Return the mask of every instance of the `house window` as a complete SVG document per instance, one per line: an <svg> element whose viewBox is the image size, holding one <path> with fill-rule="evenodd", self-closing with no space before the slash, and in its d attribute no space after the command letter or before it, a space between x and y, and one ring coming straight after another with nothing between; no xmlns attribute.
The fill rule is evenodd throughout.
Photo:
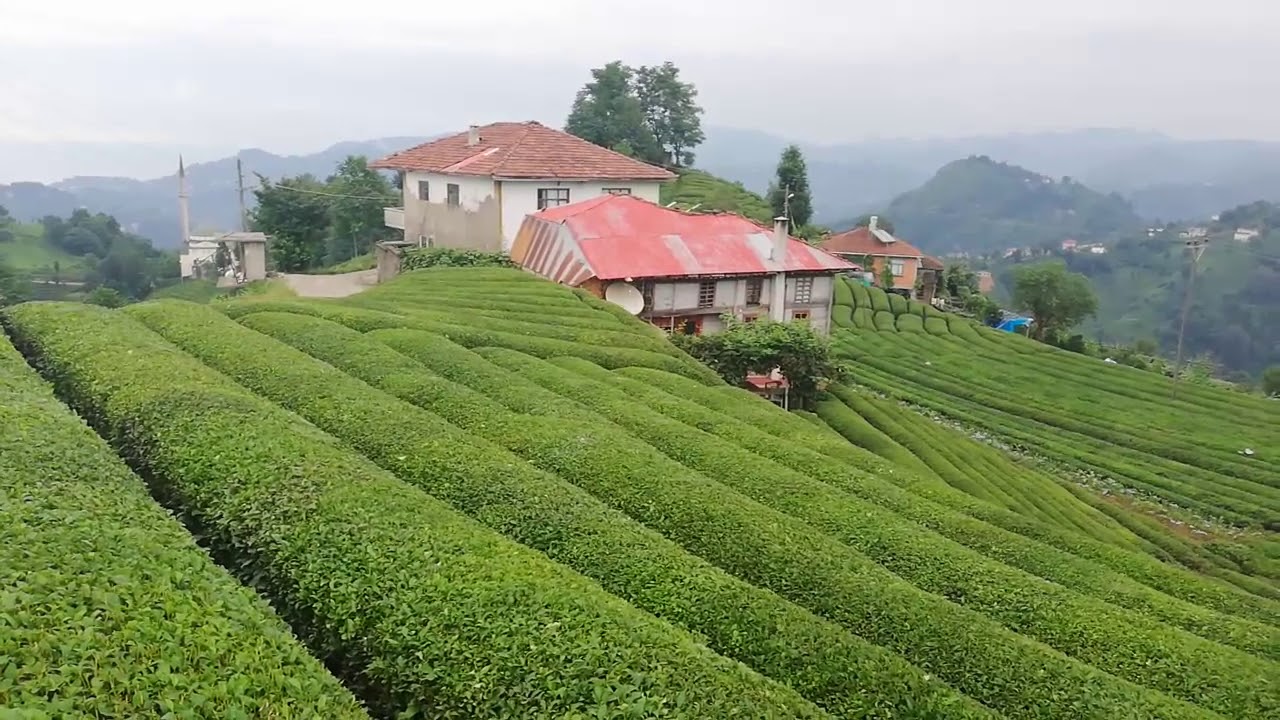
<svg viewBox="0 0 1280 720"><path fill-rule="evenodd" d="M570 192L569 188L541 188L537 190L537 206L538 210L569 204L570 200Z"/></svg>
<svg viewBox="0 0 1280 720"><path fill-rule="evenodd" d="M900 277L904 275L905 271L905 262L900 259L890 259L890 265L891 271L894 277Z"/></svg>
<svg viewBox="0 0 1280 720"><path fill-rule="evenodd" d="M746 304L751 305L758 305L761 299L763 288L763 278L750 278L746 280Z"/></svg>
<svg viewBox="0 0 1280 720"><path fill-rule="evenodd" d="M796 279L793 302L805 304L812 301L813 277L801 277Z"/></svg>
<svg viewBox="0 0 1280 720"><path fill-rule="evenodd" d="M810 313L807 311L793 311L791 314L792 321L808 322L810 318Z"/></svg>
<svg viewBox="0 0 1280 720"><path fill-rule="evenodd" d="M631 188L614 187L616 188L602 188L602 193L610 195L631 195Z"/></svg>
<svg viewBox="0 0 1280 720"><path fill-rule="evenodd" d="M640 289L644 303L644 309L652 309L654 306L655 282L650 280L640 282Z"/></svg>
<svg viewBox="0 0 1280 720"><path fill-rule="evenodd" d="M446 185L446 202L449 207L459 207L460 203L460 190L459 185L451 183Z"/></svg>
<svg viewBox="0 0 1280 720"><path fill-rule="evenodd" d="M419 180L417 184L418 199L425 201L429 201L429 182L425 180Z"/></svg>
<svg viewBox="0 0 1280 720"><path fill-rule="evenodd" d="M717 282L713 281L703 281L699 283L698 296L698 308L705 308L713 307L715 303L716 289Z"/></svg>

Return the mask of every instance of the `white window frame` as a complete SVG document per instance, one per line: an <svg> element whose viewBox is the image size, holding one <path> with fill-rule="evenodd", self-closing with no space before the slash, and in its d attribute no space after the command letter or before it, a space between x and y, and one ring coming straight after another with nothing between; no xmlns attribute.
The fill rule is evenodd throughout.
<svg viewBox="0 0 1280 720"><path fill-rule="evenodd" d="M536 193L538 210L570 204L570 188L564 187L556 187L554 188L538 188Z"/></svg>
<svg viewBox="0 0 1280 720"><path fill-rule="evenodd" d="M460 206L460 185L455 183L448 183L446 186L446 203L448 207L453 207L455 208Z"/></svg>
<svg viewBox="0 0 1280 720"><path fill-rule="evenodd" d="M430 184L428 180L417 180L417 191L418 199L422 201L429 201L430 197L430 191L429 193Z"/></svg>
<svg viewBox="0 0 1280 720"><path fill-rule="evenodd" d="M890 258L889 262L891 271L894 277L903 277L905 274L906 261L903 259L896 259Z"/></svg>
<svg viewBox="0 0 1280 720"><path fill-rule="evenodd" d="M715 307L715 303L718 286L717 282L713 280L708 280L704 281L700 281L698 289L697 308L708 308Z"/></svg>
<svg viewBox="0 0 1280 720"><path fill-rule="evenodd" d="M632 195L632 190L628 187L607 187L602 189L602 193L610 195Z"/></svg>
<svg viewBox="0 0 1280 720"><path fill-rule="evenodd" d="M810 276L796 278L793 293L793 302L800 304L807 304L812 302L814 278Z"/></svg>

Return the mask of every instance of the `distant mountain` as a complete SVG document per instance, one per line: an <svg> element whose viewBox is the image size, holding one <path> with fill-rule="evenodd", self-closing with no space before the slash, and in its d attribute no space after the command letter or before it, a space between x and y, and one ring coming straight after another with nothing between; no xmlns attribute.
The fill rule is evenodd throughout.
<svg viewBox="0 0 1280 720"><path fill-rule="evenodd" d="M815 222L837 227L866 212L884 209L892 199L928 181L940 167L959 158L982 155L1058 177L1069 176L1103 193L1117 192L1132 203L1136 213L1149 220L1204 219L1220 208L1261 200L1280 200L1280 143L1245 141L1184 141L1154 133L1120 129L1089 129L1073 131L930 139L877 139L845 144L798 143L805 153L814 195ZM21 183L0 187L1 201L18 217L38 217L49 206L65 215L66 208L79 206L116 215L126 227L167 247L177 244L176 179L172 174L146 181L115 177L76 177L43 186L62 193L52 193ZM165 145L66 143L25 144L0 141L0 171L13 178L14 168L39 168L45 177L70 167L84 173L114 167L121 174L137 168L174 167L178 149ZM697 149L697 168L739 183L755 193L765 193L782 149L792 140L772 133L710 126L705 143ZM380 155L425 140L419 136L340 143L313 155L281 156L261 150L240 151L247 173L261 172L271 177L304 173L326 176L346 154ZM232 229L237 221L234 155L220 160L189 165L192 182L192 211L196 227ZM191 148L200 157L218 157L216 148Z"/></svg>
<svg viewBox="0 0 1280 720"><path fill-rule="evenodd" d="M16 183L0 186L0 202L19 220L35 220L46 214L66 215L78 207L113 215L127 231L150 239L159 247L176 247L181 243L177 206L177 183L176 166L173 174L148 180L113 177L73 177L48 185L36 183ZM331 174L339 162L349 155L377 157L425 141L418 137L392 137L360 142L342 142L310 155L279 156L260 149L247 149L238 153L245 172L246 202L252 204L253 196L250 190L257 182L255 172L273 179L307 173L323 178ZM231 230L238 225L236 155L215 161L187 165L192 229Z"/></svg>
<svg viewBox="0 0 1280 720"><path fill-rule="evenodd" d="M945 164L927 183L892 200L885 212L896 226L896 232L928 252L984 254L1009 248L1056 245L1069 238L1082 242L1109 240L1138 229L1144 223L1120 195L1099 193L1069 178L1056 179L981 155Z"/></svg>
<svg viewBox="0 0 1280 720"><path fill-rule="evenodd" d="M1280 201L1280 143L1255 141L1185 141L1150 132L1121 129L1085 129L1072 131L933 139L879 139L847 144L798 143L806 155L814 195L816 221L837 227L866 212L883 209L891 199L927 181L939 167L959 158L979 155L1037 170L1054 177L1071 177L1103 193L1117 192L1130 201L1139 215L1148 220L1206 219L1220 208L1261 200ZM789 140L768 133L712 127L697 154L698 166L714 174L742 182L750 189L762 193L772 177L779 153Z"/></svg>
<svg viewBox="0 0 1280 720"><path fill-rule="evenodd" d="M1186 357L1210 354L1226 371L1256 376L1265 368L1280 362L1280 290L1280 205L1257 203L1221 213L1221 222L1209 224L1209 245L1202 258L1184 338ZM1164 355L1171 358L1176 350L1181 308L1187 286L1188 257L1176 226L1149 235L1145 231L1110 245L1106 254L1049 252L1048 256L1062 259L1070 269L1088 276L1099 299L1099 312L1080 327L1086 335L1108 342L1129 344L1141 340L1154 340ZM1045 261L1045 255L1028 258L1016 257L1000 260L987 267L995 273L997 290L1005 294L1012 285L1012 272L1020 263ZM1259 230L1260 234L1245 241L1235 239L1235 229L1241 227Z"/></svg>

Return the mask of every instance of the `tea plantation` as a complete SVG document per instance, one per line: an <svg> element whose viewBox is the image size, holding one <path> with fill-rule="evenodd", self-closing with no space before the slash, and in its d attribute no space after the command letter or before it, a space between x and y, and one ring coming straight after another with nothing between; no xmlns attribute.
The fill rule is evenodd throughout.
<svg viewBox="0 0 1280 720"><path fill-rule="evenodd" d="M1164 379L1043 348L856 287L841 284L834 344L853 367L851 384L830 388L815 417L789 413L733 387L618 307L513 270L435 267L339 300L154 301L117 310L67 303L28 303L0 313L0 553L0 717L344 718L1280 718L1280 541L1264 528L1280 511L1280 414L1273 404L1208 388L1184 387L1174 399Z"/></svg>

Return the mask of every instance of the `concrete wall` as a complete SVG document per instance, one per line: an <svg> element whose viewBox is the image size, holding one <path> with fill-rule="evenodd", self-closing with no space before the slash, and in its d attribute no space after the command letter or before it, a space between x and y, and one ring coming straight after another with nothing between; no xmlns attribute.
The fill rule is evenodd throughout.
<svg viewBox="0 0 1280 720"><path fill-rule="evenodd" d="M436 247L462 248L492 252L502 250L500 200L495 194L495 183L490 177L448 176L429 173L407 172L404 181L404 238L406 242L418 243L421 236ZM459 205L452 208L447 204L449 183L458 185ZM428 182L428 196L425 201L418 196L420 181Z"/></svg>
<svg viewBox="0 0 1280 720"><path fill-rule="evenodd" d="M601 181L579 182L555 180L496 180L484 177L407 172L404 179L404 240L417 243L419 235L434 236L436 246L465 248L489 251L510 251L525 216L538 211L537 202L538 190L544 188L568 188L570 203L603 195L606 188L627 188L634 195L656 203L659 199L660 183L652 181ZM459 185L459 206L453 209L447 205L447 184ZM419 196L419 181L428 182L428 199L424 202Z"/></svg>

